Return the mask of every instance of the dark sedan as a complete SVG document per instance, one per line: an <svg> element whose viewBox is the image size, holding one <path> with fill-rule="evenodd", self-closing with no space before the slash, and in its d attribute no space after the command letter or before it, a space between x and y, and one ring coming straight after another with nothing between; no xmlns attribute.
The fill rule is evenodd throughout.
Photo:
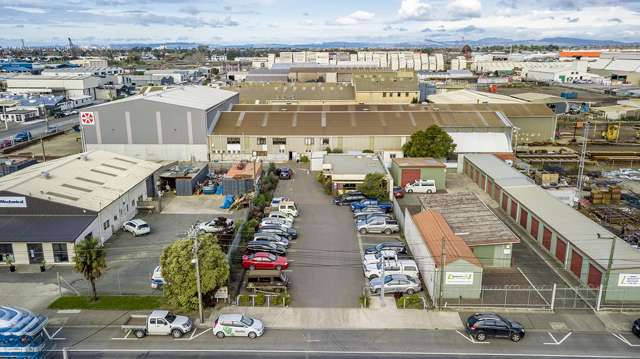
<svg viewBox="0 0 640 359"><path fill-rule="evenodd" d="M497 314L491 313L476 313L468 318L465 327L467 333L478 341L483 341L490 337L503 338L507 338L515 342L520 341L525 335L525 331L522 325L518 322L512 321Z"/></svg>

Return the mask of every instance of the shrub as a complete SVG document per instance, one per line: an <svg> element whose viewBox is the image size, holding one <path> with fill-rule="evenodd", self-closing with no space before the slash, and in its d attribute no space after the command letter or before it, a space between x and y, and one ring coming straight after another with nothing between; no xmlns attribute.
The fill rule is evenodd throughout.
<svg viewBox="0 0 640 359"><path fill-rule="evenodd" d="M358 301L361 307L366 308L368 308L370 305L371 300L368 294L361 294L359 297Z"/></svg>
<svg viewBox="0 0 640 359"><path fill-rule="evenodd" d="M284 306L289 306L292 300L290 295L286 293L282 293L274 297L272 297L271 305L274 306L283 306L283 300L284 302Z"/></svg>
<svg viewBox="0 0 640 359"><path fill-rule="evenodd" d="M365 149L361 152L364 153L370 153L370 154L374 153L374 151L370 149Z"/></svg>
<svg viewBox="0 0 640 359"><path fill-rule="evenodd" d="M332 153L340 154L343 153L343 150L340 148L335 148L331 150L331 154Z"/></svg>
<svg viewBox="0 0 640 359"><path fill-rule="evenodd" d="M332 151L330 147L326 147L324 150L325 152L329 153L333 152Z"/></svg>
<svg viewBox="0 0 640 359"><path fill-rule="evenodd" d="M268 193L260 193L254 200L254 205L263 209L265 207L269 206L271 202L272 198L272 196Z"/></svg>
<svg viewBox="0 0 640 359"><path fill-rule="evenodd" d="M271 162L270 161L268 168L268 174L274 174L276 171L276 167L275 163Z"/></svg>
<svg viewBox="0 0 640 359"><path fill-rule="evenodd" d="M258 293L255 297L255 305L258 306L264 306L266 301L266 298L264 293Z"/></svg>
<svg viewBox="0 0 640 359"><path fill-rule="evenodd" d="M310 162L309 158L305 155L301 155L300 158L300 162L304 163L308 163Z"/></svg>
<svg viewBox="0 0 640 359"><path fill-rule="evenodd" d="M251 297L250 296L245 294L246 295L239 295L238 298L238 305L241 306L250 306L252 303Z"/></svg>
<svg viewBox="0 0 640 359"><path fill-rule="evenodd" d="M248 241L252 239L256 231L256 229L259 223L257 219L253 218L247 221L242 229L242 238L244 241Z"/></svg>
<svg viewBox="0 0 640 359"><path fill-rule="evenodd" d="M322 172L321 172L316 175L316 177L317 181L322 184L324 184L327 179Z"/></svg>

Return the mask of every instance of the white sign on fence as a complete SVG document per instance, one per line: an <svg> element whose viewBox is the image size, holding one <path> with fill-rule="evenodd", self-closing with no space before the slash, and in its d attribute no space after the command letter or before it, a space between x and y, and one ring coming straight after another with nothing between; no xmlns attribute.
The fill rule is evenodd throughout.
<svg viewBox="0 0 640 359"><path fill-rule="evenodd" d="M640 274L626 274L623 273L619 274L618 282L618 286L621 287L640 287Z"/></svg>
<svg viewBox="0 0 640 359"><path fill-rule="evenodd" d="M227 299L228 297L228 287L222 287L218 289L214 295L214 298L219 299Z"/></svg>
<svg viewBox="0 0 640 359"><path fill-rule="evenodd" d="M0 207L5 208L27 208L27 204L26 199L25 197L0 197Z"/></svg>
<svg viewBox="0 0 640 359"><path fill-rule="evenodd" d="M445 283L448 285L473 285L474 272L446 272L446 279Z"/></svg>
<svg viewBox="0 0 640 359"><path fill-rule="evenodd" d="M95 121L94 114L93 112L81 112L80 115L80 121L83 126L91 126L95 125Z"/></svg>

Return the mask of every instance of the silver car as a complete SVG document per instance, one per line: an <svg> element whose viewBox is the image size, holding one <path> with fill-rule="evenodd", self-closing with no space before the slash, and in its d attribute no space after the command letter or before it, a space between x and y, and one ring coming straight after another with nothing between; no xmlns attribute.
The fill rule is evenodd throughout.
<svg viewBox="0 0 640 359"><path fill-rule="evenodd" d="M360 223L357 225L357 229L361 234L376 233L383 233L389 235L393 233L399 232L400 228L398 224L397 220L389 219L382 217L376 217L376 218L367 223Z"/></svg>
<svg viewBox="0 0 640 359"><path fill-rule="evenodd" d="M416 278L403 274L395 274L391 275L386 275L384 279L378 278L370 280L369 285L370 293L379 294L384 284L384 293L405 293L410 295L415 293L421 291L421 284Z"/></svg>

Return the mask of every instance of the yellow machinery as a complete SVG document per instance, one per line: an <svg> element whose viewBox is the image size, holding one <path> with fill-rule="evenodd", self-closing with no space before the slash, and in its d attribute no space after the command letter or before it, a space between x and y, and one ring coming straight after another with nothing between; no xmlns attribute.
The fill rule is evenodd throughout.
<svg viewBox="0 0 640 359"><path fill-rule="evenodd" d="M620 131L620 125L618 124L608 124L607 126L607 130L602 132L602 137L605 139L610 142L614 142L618 140Z"/></svg>

